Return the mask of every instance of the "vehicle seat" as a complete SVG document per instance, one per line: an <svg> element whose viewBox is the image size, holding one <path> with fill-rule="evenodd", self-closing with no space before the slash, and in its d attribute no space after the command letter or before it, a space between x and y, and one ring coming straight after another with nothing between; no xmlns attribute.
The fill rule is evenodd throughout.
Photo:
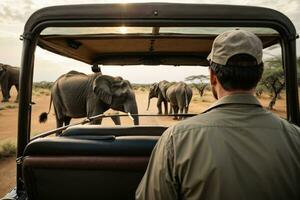
<svg viewBox="0 0 300 200"><path fill-rule="evenodd" d="M162 134L168 127L164 126L153 126L149 125L137 126L121 126L105 127L97 125L78 125L69 128L64 131L62 135L65 136L78 136L85 135L83 136L89 135L87 136L106 135L123 136L138 135L143 136L141 135L148 136L161 136Z"/></svg>
<svg viewBox="0 0 300 200"><path fill-rule="evenodd" d="M104 136L98 136L91 139L81 139L69 137L51 137L38 139L33 141L28 144L24 152L23 165L23 174L26 190L28 193L29 200L49 200L70 199L74 200L93 199L115 200L113 199L131 200L135 199L135 191L146 169L151 152L159 137L157 136L119 136L108 135Z"/></svg>

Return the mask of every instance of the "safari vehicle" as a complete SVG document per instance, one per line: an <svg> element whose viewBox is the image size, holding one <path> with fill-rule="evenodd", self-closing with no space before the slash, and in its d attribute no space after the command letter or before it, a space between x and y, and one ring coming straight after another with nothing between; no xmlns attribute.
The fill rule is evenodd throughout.
<svg viewBox="0 0 300 200"><path fill-rule="evenodd" d="M296 40L297 36L294 26L288 18L277 11L265 8L245 6L211 5L160 3L133 4L113 4L58 6L45 8L37 11L27 20L22 37L23 43L23 49L21 69L18 129L17 169L16 188L2 199L50 199L134 199L134 192L142 177L147 165L148 159L156 142L166 127L153 125L121 126L104 127L97 125L86 126L64 127L60 130L66 129L61 136L48 137L57 131L48 131L37 136L31 137L32 108L31 104L35 53L37 46L57 54L84 62L90 65L122 65L126 69L126 65L148 65L199 66L208 66L206 58L210 51L213 40L219 33L236 27L252 31L260 37L265 48L280 43L286 84L286 104L287 120L299 125L299 109L296 62ZM109 28L119 28L128 27L135 31L131 33L122 33L104 32ZM42 34L45 29L54 30L51 34ZM95 32L86 31L86 28L94 28Z"/></svg>

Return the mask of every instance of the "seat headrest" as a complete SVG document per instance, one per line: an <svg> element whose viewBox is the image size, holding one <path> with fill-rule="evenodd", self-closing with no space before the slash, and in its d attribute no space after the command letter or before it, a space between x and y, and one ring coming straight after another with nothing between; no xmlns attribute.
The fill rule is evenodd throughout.
<svg viewBox="0 0 300 200"><path fill-rule="evenodd" d="M78 125L69 128L64 131L62 135L65 136L86 135L108 135L121 136L140 135L159 136L169 127L163 126L149 126L151 125L143 126L121 126L105 127L97 125Z"/></svg>
<svg viewBox="0 0 300 200"><path fill-rule="evenodd" d="M158 136L121 136L117 137L113 136L105 136L102 140L100 136L98 139L81 139L69 137L53 137L43 138L37 139L29 143L25 149L24 156L35 155L93 155L122 156L147 156L151 155L152 150L156 143L159 138Z"/></svg>

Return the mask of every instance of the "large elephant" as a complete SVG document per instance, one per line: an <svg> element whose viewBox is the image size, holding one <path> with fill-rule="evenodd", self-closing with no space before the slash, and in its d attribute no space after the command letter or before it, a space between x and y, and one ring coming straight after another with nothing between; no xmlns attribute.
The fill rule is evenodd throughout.
<svg viewBox="0 0 300 200"><path fill-rule="evenodd" d="M54 83L51 92L51 99L48 113L42 113L40 116L40 122L45 122L50 111L51 107L51 102L53 99L53 104L56 117L57 127L69 124L72 117L73 118L90 117L104 113L107 110L111 108L116 110L133 114L138 114L138 110L134 92L128 80L124 80L120 77L114 77L106 75L102 75L100 72L94 74L88 75L75 71L71 71L66 74L60 76ZM112 117L116 125L121 123L119 117ZM133 116L135 125L139 125L139 120L138 116ZM101 124L102 119L98 119L93 122L93 124Z"/></svg>
<svg viewBox="0 0 300 200"><path fill-rule="evenodd" d="M165 109L165 114L169 113L168 112L168 101L170 104L170 115L174 110L174 114L178 114L178 110L181 113L188 113L188 110L189 106L193 93L191 88L185 83L184 82L172 83L169 82L164 80L158 83L155 83L150 86L149 94L148 99L148 105L147 110L148 110L150 103L150 99L154 97L158 97L157 106L158 110L158 114L162 114L161 104L164 103ZM178 117L174 117L175 119Z"/></svg>
<svg viewBox="0 0 300 200"><path fill-rule="evenodd" d="M2 102L8 102L11 96L10 95L10 90L12 86L15 86L18 92L19 90L19 68L10 66L11 65L7 65L0 63L0 80L1 88L3 96ZM15 102L18 102L18 96L20 95L17 95Z"/></svg>
<svg viewBox="0 0 300 200"><path fill-rule="evenodd" d="M182 82L178 82L169 86L166 91L166 96L170 105L171 109L169 109L174 111L174 114L178 114L178 110L180 114L188 113L189 106L193 93L191 87L189 87L186 83ZM177 117L175 116L174 118L176 119Z"/></svg>

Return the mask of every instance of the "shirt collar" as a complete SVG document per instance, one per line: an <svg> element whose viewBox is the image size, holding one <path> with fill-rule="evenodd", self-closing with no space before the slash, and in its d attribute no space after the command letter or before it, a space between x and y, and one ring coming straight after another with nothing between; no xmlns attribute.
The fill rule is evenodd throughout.
<svg viewBox="0 0 300 200"><path fill-rule="evenodd" d="M240 94L234 94L222 97L222 98L215 102L207 109L202 113L205 113L217 107L224 106L222 105L237 104L251 105L255 105L257 106L262 107L260 103L255 96L254 96L250 94L244 94L238 93Z"/></svg>

